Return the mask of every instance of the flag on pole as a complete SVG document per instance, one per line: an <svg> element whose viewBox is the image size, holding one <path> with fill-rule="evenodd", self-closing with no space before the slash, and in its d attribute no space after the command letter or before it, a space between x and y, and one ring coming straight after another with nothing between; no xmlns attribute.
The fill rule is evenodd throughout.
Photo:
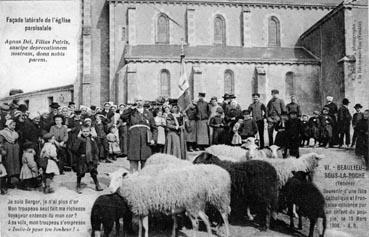
<svg viewBox="0 0 369 237"><path fill-rule="evenodd" d="M178 86L180 91L178 101L178 105L181 111L182 111L187 108L187 107L191 102L191 98L189 92L189 84L185 69L184 56L183 49L183 45L182 47L182 52L180 66L180 76Z"/></svg>

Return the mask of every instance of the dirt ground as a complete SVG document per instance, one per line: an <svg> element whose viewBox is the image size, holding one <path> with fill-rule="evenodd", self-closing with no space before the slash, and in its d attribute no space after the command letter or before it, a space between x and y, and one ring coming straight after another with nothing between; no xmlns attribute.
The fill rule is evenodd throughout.
<svg viewBox="0 0 369 237"><path fill-rule="evenodd" d="M54 183L55 193L46 195L38 191L25 191L17 189L10 190L8 194L0 197L0 218L1 222L0 237L35 236L39 237L48 236L64 236L68 237L77 236L90 236L91 232L90 220L90 211L94 201L99 195L108 193L107 187L109 180L105 173L109 173L121 167L128 168L128 163L124 157L111 164L100 164L98 177L104 190L103 192L95 192L93 182L88 174L83 180L84 184L83 194L75 193L76 177L73 172L68 172L64 175L55 177ZM9 217L9 213L15 213L8 207L13 205L15 200L40 200L47 203L53 200L71 200L75 207L84 207L87 211L76 212L71 220L82 221L86 224L75 226L67 232L63 232L59 230L52 232L37 232L32 234L32 229L38 225L32 225L22 218L16 219ZM330 164L331 169L337 167L338 164L362 164L362 161L357 158L352 150L327 149L321 148L303 148L300 153L305 153L313 151L318 153L325 154L325 158L320 163L314 177L314 181L321 190L335 187L337 179L324 178L324 165ZM231 237L260 236L270 237L295 236L307 236L308 232L309 222L307 219L303 219L303 230L292 230L288 228L289 222L289 218L283 214L279 214L277 227L275 229L262 232L251 222L244 221L230 226ZM362 237L369 236L369 227L368 222L357 222L358 226L356 229L340 226L332 226L341 232L347 234L343 236L355 236ZM166 236L170 236L171 225L163 227L154 226L150 232L150 236L157 237ZM354 188L361 188L369 192L369 184L368 171L363 178L355 180ZM190 229L183 228L178 235L181 236L194 236ZM214 236L222 236L224 231L221 227L219 231L213 230ZM328 228L332 229L330 222L331 218L338 217L333 214L328 214ZM368 194L366 194L366 200L367 206L362 209L369 211ZM26 229L15 231L11 230L15 227L23 227ZM201 231L196 236L207 236L205 232ZM54 219L46 217L45 220L58 220L54 215ZM337 232L334 234L327 234L327 236L338 236ZM334 211L340 208L326 208ZM51 224L47 227L53 228L56 227ZM197 153L193 153L189 156L194 157ZM12 220L16 220L18 223L11 223ZM28 214L35 213L29 210ZM368 214L364 215L368 220ZM317 236L317 228L314 235ZM297 226L297 219L294 224ZM13 204L8 203L13 200Z"/></svg>

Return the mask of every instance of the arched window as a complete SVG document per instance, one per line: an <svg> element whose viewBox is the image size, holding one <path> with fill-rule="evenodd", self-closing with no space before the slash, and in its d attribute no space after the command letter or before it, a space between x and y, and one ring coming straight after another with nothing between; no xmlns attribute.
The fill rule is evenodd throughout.
<svg viewBox="0 0 369 237"><path fill-rule="evenodd" d="M222 45L226 45L226 27L225 20L222 16L218 15L217 15L214 20L214 43L217 44Z"/></svg>
<svg viewBox="0 0 369 237"><path fill-rule="evenodd" d="M224 76L224 93L233 94L234 94L234 75L233 71L228 69L228 70L225 71Z"/></svg>
<svg viewBox="0 0 369 237"><path fill-rule="evenodd" d="M170 74L168 70L164 69L160 71L160 96L170 97Z"/></svg>
<svg viewBox="0 0 369 237"><path fill-rule="evenodd" d="M274 16L273 16L269 18L268 27L268 45L271 47L280 46L280 24L279 19Z"/></svg>
<svg viewBox="0 0 369 237"><path fill-rule="evenodd" d="M295 90L296 85L295 84L294 77L294 73L292 72L287 72L285 76L285 89L286 87L285 93L286 99L290 97L291 95L295 95L296 91Z"/></svg>
<svg viewBox="0 0 369 237"><path fill-rule="evenodd" d="M169 20L168 16L163 13L159 15L157 22L157 38L156 42L162 44L169 44Z"/></svg>

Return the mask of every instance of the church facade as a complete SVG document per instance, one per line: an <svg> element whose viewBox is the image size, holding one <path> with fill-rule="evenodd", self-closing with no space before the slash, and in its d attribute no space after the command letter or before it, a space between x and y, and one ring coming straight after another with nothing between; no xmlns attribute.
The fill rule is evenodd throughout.
<svg viewBox="0 0 369 237"><path fill-rule="evenodd" d="M81 73L74 86L76 104L99 105L106 101L113 101L117 103L132 103L137 96L151 101L160 96L178 98L178 82L180 75L180 55L184 52L185 70L189 81L191 94L195 99L198 92L205 92L208 98L215 96L221 97L225 93L234 93L243 107L251 103L251 93L256 92L261 94L264 101L270 98L270 89L279 89L282 98L287 100L290 95L296 95L305 112L309 113L321 107L325 102L325 95L332 95L338 101L347 96L353 102L365 104L369 99L360 88L368 83L367 74L367 31L367 1L346 1L342 3L336 0L288 1L256 0L252 1L240 0L231 1L219 0L210 1L200 0L119 0L99 1L85 0L82 7L83 22L81 42ZM360 53L360 66L357 58Z"/></svg>

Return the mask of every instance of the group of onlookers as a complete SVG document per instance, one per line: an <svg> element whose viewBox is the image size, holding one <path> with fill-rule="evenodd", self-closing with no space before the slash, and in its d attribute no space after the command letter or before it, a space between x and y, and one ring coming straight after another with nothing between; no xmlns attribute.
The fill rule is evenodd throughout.
<svg viewBox="0 0 369 237"><path fill-rule="evenodd" d="M369 110L361 111L362 107L359 103L354 106L356 112L351 116L349 106L349 100L345 98L339 108L333 101L332 97L328 96L326 105L319 111L315 111L311 117L303 113L295 97L291 95L291 102L286 105L279 97L279 90L271 90L271 100L265 105L261 102L259 93L252 94L253 102L243 111L233 94L224 94L222 102L218 101L217 97L212 97L209 102L205 100L205 93L198 93L198 99L181 110L176 100L164 99L158 100L154 103L146 103L141 99L137 99L134 104L128 105L122 104L118 106L110 102L105 102L102 108L95 106L80 106L78 109L72 101L66 106L61 107L58 103L51 103L49 112L35 115L29 113L27 106L16 102L0 105L0 186L2 195L9 188L14 188L14 177L22 181L17 184L27 190L42 186L45 193L53 192L51 185L54 176L72 170L76 172L77 180L76 191L81 194L81 179L89 172L96 185L96 190L101 190L97 175L98 164L102 162L113 162L119 157L127 156L132 172L143 167L147 158L153 153L162 152L174 155L181 159L187 159L187 151L202 150L213 144L225 144L239 146L249 137L256 137L261 148L265 147L264 130L268 131L268 144L282 147L284 156L290 155L299 157L299 147L309 145L312 138L315 146L332 147L337 146L341 148L356 146L356 153L364 158L368 165L368 124ZM351 125L354 131L351 143Z"/></svg>

